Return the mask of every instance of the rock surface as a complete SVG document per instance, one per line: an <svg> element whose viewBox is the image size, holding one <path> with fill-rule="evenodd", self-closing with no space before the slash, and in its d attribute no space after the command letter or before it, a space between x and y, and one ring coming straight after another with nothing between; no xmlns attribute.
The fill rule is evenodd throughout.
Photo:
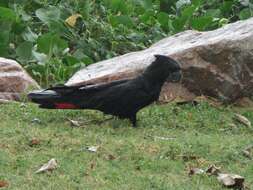
<svg viewBox="0 0 253 190"><path fill-rule="evenodd" d="M8 59L2 58L0 58L0 99L9 100L20 100L26 91L32 88L39 88L39 86L25 71L16 61Z"/></svg>
<svg viewBox="0 0 253 190"><path fill-rule="evenodd" d="M214 97L226 103L232 102L239 98L243 97L252 96L253 90L253 18L247 20L234 23L213 31L206 32L190 31L186 31L164 39L151 46L151 47L142 51L130 53L91 65L77 72L66 84L69 85L75 85L89 83L105 82L118 79L134 77L153 61L153 54L160 54L167 55L172 57L180 62L183 70L183 78L181 84L166 83L163 88L160 99L168 101L177 97L186 100L192 99L196 96L202 95Z"/></svg>

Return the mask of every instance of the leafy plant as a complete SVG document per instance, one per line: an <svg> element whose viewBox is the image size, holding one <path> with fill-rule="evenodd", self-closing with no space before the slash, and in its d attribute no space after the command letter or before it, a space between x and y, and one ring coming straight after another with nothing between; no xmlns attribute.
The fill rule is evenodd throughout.
<svg viewBox="0 0 253 190"><path fill-rule="evenodd" d="M128 0L124 1L118 0L97 0L93 1L69 0L64 1L54 0L31 0L10 1L0 0L0 56L9 57L17 60L43 85L47 86L54 83L64 82L76 71L81 67L86 66L95 62L133 51L138 51L165 37L187 29L193 29L202 31L215 29L231 22L242 19L247 19L253 15L253 3L245 0L232 0L228 1L216 0L205 1L201 0Z"/></svg>

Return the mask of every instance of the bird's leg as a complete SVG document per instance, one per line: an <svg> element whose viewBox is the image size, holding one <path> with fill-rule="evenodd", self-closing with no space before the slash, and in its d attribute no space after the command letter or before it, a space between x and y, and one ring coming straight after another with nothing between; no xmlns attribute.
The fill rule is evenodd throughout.
<svg viewBox="0 0 253 190"><path fill-rule="evenodd" d="M129 118L131 122L133 127L137 127L136 122L137 122L136 118L136 114L133 115Z"/></svg>

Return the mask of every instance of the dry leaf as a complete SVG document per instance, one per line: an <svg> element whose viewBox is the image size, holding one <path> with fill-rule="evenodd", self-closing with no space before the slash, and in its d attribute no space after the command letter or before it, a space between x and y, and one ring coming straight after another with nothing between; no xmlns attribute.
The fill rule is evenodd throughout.
<svg viewBox="0 0 253 190"><path fill-rule="evenodd" d="M76 14L72 15L65 20L65 24L66 22L69 26L74 27L76 24L78 18L82 18L82 15L80 14Z"/></svg>
<svg viewBox="0 0 253 190"><path fill-rule="evenodd" d="M88 147L87 150L91 152L97 152L97 151L99 147L100 146L90 146L92 147Z"/></svg>
<svg viewBox="0 0 253 190"><path fill-rule="evenodd" d="M233 188L237 187L235 188L243 188L244 179L245 178L241 176L236 174L224 174L220 173L217 178L219 182L221 182L224 186Z"/></svg>
<svg viewBox="0 0 253 190"><path fill-rule="evenodd" d="M230 123L227 125L231 128L236 128L237 127L236 124L232 123Z"/></svg>
<svg viewBox="0 0 253 190"><path fill-rule="evenodd" d="M190 168L189 173L188 171L188 175L202 174L206 172L202 169L198 168Z"/></svg>
<svg viewBox="0 0 253 190"><path fill-rule="evenodd" d="M2 180L0 180L0 188L8 187L9 185L10 184L6 181Z"/></svg>
<svg viewBox="0 0 253 190"><path fill-rule="evenodd" d="M116 158L116 157L110 154L109 154L107 158L109 159L107 160L115 160Z"/></svg>
<svg viewBox="0 0 253 190"><path fill-rule="evenodd" d="M173 140L177 138L175 137L166 137L154 136L154 139L157 140Z"/></svg>
<svg viewBox="0 0 253 190"><path fill-rule="evenodd" d="M32 146L30 147L35 146L40 144L40 141L37 139L33 138L29 143L29 146Z"/></svg>
<svg viewBox="0 0 253 190"><path fill-rule="evenodd" d="M253 145L248 145L245 149L245 150L250 151L253 149Z"/></svg>
<svg viewBox="0 0 253 190"><path fill-rule="evenodd" d="M139 171L141 170L141 167L140 166L136 166L135 169Z"/></svg>
<svg viewBox="0 0 253 190"><path fill-rule="evenodd" d="M234 119L244 125L248 127L251 127L251 123L246 117L239 114L235 114Z"/></svg>
<svg viewBox="0 0 253 190"><path fill-rule="evenodd" d="M180 155L180 156L183 160L183 161L187 162L193 160L197 160L199 157L195 155Z"/></svg>
<svg viewBox="0 0 253 190"><path fill-rule="evenodd" d="M21 103L20 106L20 108L24 108L28 106L24 103Z"/></svg>
<svg viewBox="0 0 253 190"><path fill-rule="evenodd" d="M251 159L252 157L251 153L253 148L253 145L250 145L246 147L242 152L244 156Z"/></svg>
<svg viewBox="0 0 253 190"><path fill-rule="evenodd" d="M37 118L34 118L32 121L32 123L39 123L40 125L41 121L41 120Z"/></svg>
<svg viewBox="0 0 253 190"><path fill-rule="evenodd" d="M79 122L74 120L68 119L70 121L71 125L71 126L76 127L80 127L81 126Z"/></svg>
<svg viewBox="0 0 253 190"><path fill-rule="evenodd" d="M95 168L96 164L97 163L93 162L90 164L90 169L93 170Z"/></svg>
<svg viewBox="0 0 253 190"><path fill-rule="evenodd" d="M204 102L208 102L209 104L210 105L214 107L219 107L221 105L221 101L220 103L217 99L207 96L205 96L201 95L203 96L198 96L194 98L187 100L180 99L176 99L172 100L175 101L177 105L183 105L188 104L193 106L197 106L200 103Z"/></svg>
<svg viewBox="0 0 253 190"><path fill-rule="evenodd" d="M242 152L244 156L250 159L252 158L251 155L250 151L246 150L243 150Z"/></svg>
<svg viewBox="0 0 253 190"><path fill-rule="evenodd" d="M39 173L47 171L51 171L55 169L56 169L57 165L57 163L55 159L53 157L52 159L47 162L49 163L44 164L40 169L35 172L35 173Z"/></svg>
<svg viewBox="0 0 253 190"><path fill-rule="evenodd" d="M217 175L221 172L220 171L221 168L214 165L210 165L206 170L206 173L210 175Z"/></svg>

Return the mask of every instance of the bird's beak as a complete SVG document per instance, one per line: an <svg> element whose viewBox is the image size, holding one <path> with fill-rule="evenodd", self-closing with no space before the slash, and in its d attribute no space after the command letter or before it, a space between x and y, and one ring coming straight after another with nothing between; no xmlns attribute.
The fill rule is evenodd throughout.
<svg viewBox="0 0 253 190"><path fill-rule="evenodd" d="M168 82L179 82L180 81L182 76L181 71L175 71L177 72L173 72L172 75L171 73L167 79Z"/></svg>

